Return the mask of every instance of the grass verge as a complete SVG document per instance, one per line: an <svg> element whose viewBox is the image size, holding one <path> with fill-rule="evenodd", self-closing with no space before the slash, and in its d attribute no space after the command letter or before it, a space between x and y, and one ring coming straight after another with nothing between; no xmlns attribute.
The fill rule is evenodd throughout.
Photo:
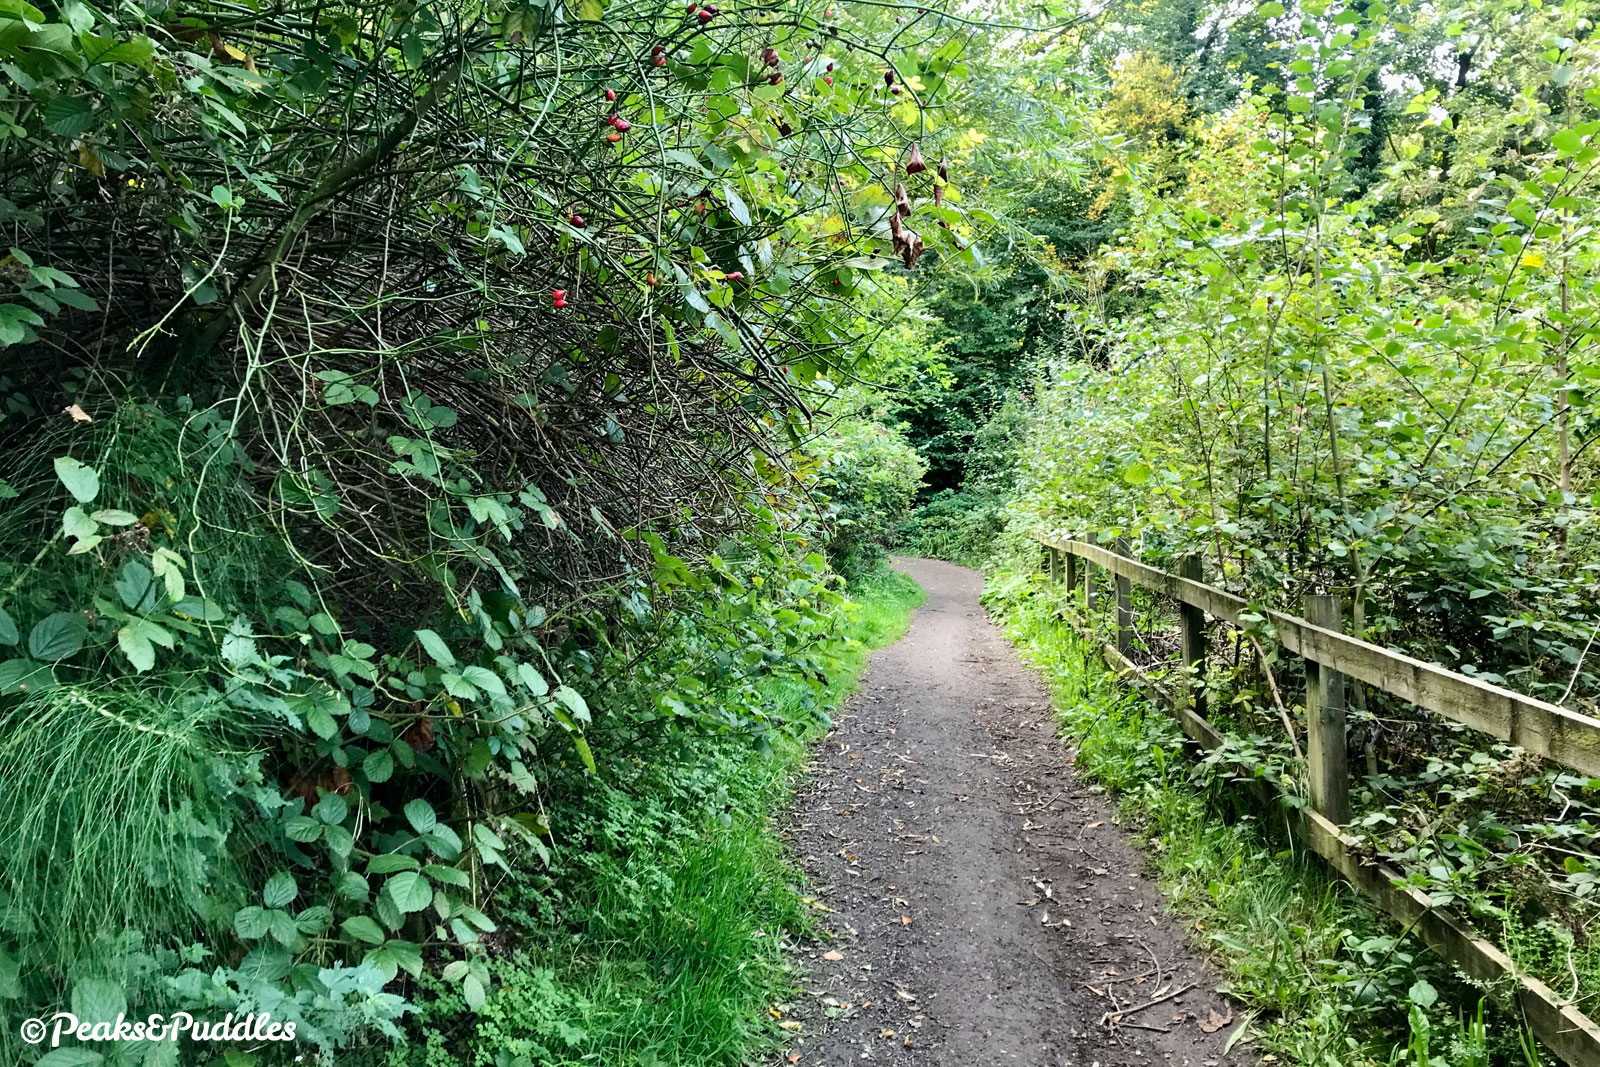
<svg viewBox="0 0 1600 1067"><path fill-rule="evenodd" d="M1117 683L1095 651L1062 621L1059 603L1030 576L1001 576L985 599L1000 615L1015 646L1050 682L1059 718L1083 775L1116 795L1119 818L1137 834L1173 907L1187 918L1191 939L1221 965L1230 991L1249 1009L1231 1033L1236 1048L1253 1042L1259 1054L1306 1067L1491 1067L1528 1067L1541 1062L1519 1019L1498 1014L1477 990L1343 883L1328 876L1317 858L1296 847L1268 812L1249 810L1217 769L1186 756L1183 736L1169 715Z"/></svg>
<svg viewBox="0 0 1600 1067"><path fill-rule="evenodd" d="M616 768L581 811L560 814L569 858L563 872L507 890L506 911L516 928L539 933L499 960L495 991L475 1016L448 987L434 983L419 996L421 1039L390 1057L406 1067L515 1067L601 1063L611 1067L734 1067L778 1046L782 1036L765 1008L787 996L795 983L783 949L809 927L808 913L799 896L800 876L769 819L789 801L793 777L808 758L808 739L782 738L765 754L732 740L683 734ZM762 688L774 710L795 722L813 700L832 710L853 690L868 653L903 635L922 592L909 578L881 567L851 582L852 612L822 693L797 682L774 680Z"/></svg>

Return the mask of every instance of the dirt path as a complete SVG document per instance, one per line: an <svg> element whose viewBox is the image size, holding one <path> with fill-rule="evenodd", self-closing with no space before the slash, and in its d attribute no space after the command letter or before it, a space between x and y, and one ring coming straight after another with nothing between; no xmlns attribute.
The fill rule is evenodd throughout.
<svg viewBox="0 0 1600 1067"><path fill-rule="evenodd" d="M824 912L822 925L839 939L814 950L804 994L791 1008L803 1028L783 1061L803 1067L885 1062L918 1067L1227 1065L1220 1048L1238 1023L1212 972L1185 946L1177 918L1167 913L1139 855L1112 823L1107 801L1078 780L1055 730L1047 695L979 605L980 574L934 560L896 560L929 593L905 639L873 656L861 691L843 710L815 759L811 787L800 796L788 828ZM1110 1027L1101 1022L1115 999L1124 1011L1187 989Z"/></svg>

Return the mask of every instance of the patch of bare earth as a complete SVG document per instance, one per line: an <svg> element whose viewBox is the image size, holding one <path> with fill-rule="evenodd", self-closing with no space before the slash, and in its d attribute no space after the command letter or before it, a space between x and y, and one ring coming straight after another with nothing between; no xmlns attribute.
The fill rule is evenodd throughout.
<svg viewBox="0 0 1600 1067"><path fill-rule="evenodd" d="M1224 1065L1223 1043L1238 1024L1236 1007L1216 991L1219 979L1185 943L1180 919L1168 912L1142 858L1112 821L1108 801L1077 778L1068 749L1058 741L1048 695L979 605L980 574L935 560L896 560L929 594L902 641L873 655L862 689L848 704L816 753L809 786L799 797L786 830L808 874L823 928L835 938L812 948L803 990L782 1017L796 1037L781 1061L807 1067L884 1062L906 1065L1084 1067Z"/></svg>

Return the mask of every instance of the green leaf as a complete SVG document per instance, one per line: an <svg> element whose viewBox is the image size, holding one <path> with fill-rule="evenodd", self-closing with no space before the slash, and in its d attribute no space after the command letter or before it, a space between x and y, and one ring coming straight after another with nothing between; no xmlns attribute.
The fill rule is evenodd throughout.
<svg viewBox="0 0 1600 1067"><path fill-rule="evenodd" d="M432 832L437 825L437 817L431 805L425 799L417 798L407 803L404 808L405 817L412 827L419 834L426 834Z"/></svg>
<svg viewBox="0 0 1600 1067"><path fill-rule="evenodd" d="M556 699L570 711L573 719L587 723L590 719L590 711L582 695L568 686L562 685L555 690L554 695Z"/></svg>
<svg viewBox="0 0 1600 1067"><path fill-rule="evenodd" d="M482 982L475 976L470 974L463 980L462 987L463 997L470 1010L477 1012L483 1007L487 1000L487 994Z"/></svg>
<svg viewBox="0 0 1600 1067"><path fill-rule="evenodd" d="M81 650L87 637L88 627L84 615L79 612L59 612L48 616L38 622L30 632L28 646L30 655L33 659L49 662L56 662L69 657Z"/></svg>
<svg viewBox="0 0 1600 1067"><path fill-rule="evenodd" d="M367 868L368 874L385 874L400 871L415 871L421 866L415 858L408 855L393 853L376 854L368 863Z"/></svg>
<svg viewBox="0 0 1600 1067"><path fill-rule="evenodd" d="M161 605L163 589L155 580L152 570L140 560L129 560L122 568L114 587L123 603L129 610L142 614L148 614Z"/></svg>
<svg viewBox="0 0 1600 1067"><path fill-rule="evenodd" d="M61 137L74 137L89 129L94 123L93 108L88 100L62 95L47 102L41 110L41 117L47 129Z"/></svg>
<svg viewBox="0 0 1600 1067"><path fill-rule="evenodd" d="M320 704L315 704L306 708L305 715L308 726L317 736L325 740L330 739L337 733L338 727L336 721L326 707Z"/></svg>
<svg viewBox="0 0 1600 1067"><path fill-rule="evenodd" d="M120 983L104 978L85 978L74 984L71 993L71 1011L82 1020L113 1021L127 1009L126 993Z"/></svg>
<svg viewBox="0 0 1600 1067"><path fill-rule="evenodd" d="M1152 475L1152 469L1146 462L1138 461L1126 468L1123 473L1123 481L1132 486L1144 485Z"/></svg>
<svg viewBox="0 0 1600 1067"><path fill-rule="evenodd" d="M0 695L8 695L16 693L50 688L54 681L54 677L49 667L27 659L17 658L0 663Z"/></svg>
<svg viewBox="0 0 1600 1067"><path fill-rule="evenodd" d="M394 768L394 760L387 748L370 752L363 761L362 770L364 774L370 782L379 783L386 781L392 776Z"/></svg>
<svg viewBox="0 0 1600 1067"><path fill-rule="evenodd" d="M1421 1008L1426 1009L1434 1005L1438 999L1438 994L1434 987L1425 980L1419 979L1410 989L1408 995L1410 1000Z"/></svg>
<svg viewBox="0 0 1600 1067"><path fill-rule="evenodd" d="M289 872L281 871L272 876L264 887L262 897L264 905L269 908L283 908L295 899L299 891L295 879Z"/></svg>
<svg viewBox="0 0 1600 1067"><path fill-rule="evenodd" d="M734 219L742 225L749 227L752 223L752 218L748 207L739 195L731 185L724 185L723 190L723 196Z"/></svg>
<svg viewBox="0 0 1600 1067"><path fill-rule="evenodd" d="M99 490L99 477L94 469L69 456L64 456L54 459L54 467L58 477L75 499L82 503L88 503L94 500Z"/></svg>
<svg viewBox="0 0 1600 1067"><path fill-rule="evenodd" d="M34 1067L96 1067L104 1063L104 1056L100 1053L77 1046L57 1048L38 1060Z"/></svg>
<svg viewBox="0 0 1600 1067"><path fill-rule="evenodd" d="M1277 0L1269 0L1269 2L1262 4L1258 9L1258 13L1263 17L1268 18L1282 16L1285 12L1285 6Z"/></svg>
<svg viewBox="0 0 1600 1067"><path fill-rule="evenodd" d="M80 507L75 505L69 508L63 513L62 530L64 535L75 540L81 540L95 535L98 529L96 522Z"/></svg>
<svg viewBox="0 0 1600 1067"><path fill-rule="evenodd" d="M404 914L414 913L426 909L432 901L433 891L426 878L419 873L407 871L395 874L389 878L385 885L386 891L397 908Z"/></svg>
<svg viewBox="0 0 1600 1067"><path fill-rule="evenodd" d="M374 945L380 944L384 941L385 935L379 924L370 917L363 915L358 915L345 919L340 928L351 938Z"/></svg>
<svg viewBox="0 0 1600 1067"><path fill-rule="evenodd" d="M34 311L22 305L10 303L0 304L0 346L6 346L24 341L30 336L27 327L43 325L43 319Z"/></svg>
<svg viewBox="0 0 1600 1067"><path fill-rule="evenodd" d="M17 645L20 640L20 632L16 623L12 616L3 609L0 609L0 645Z"/></svg>
<svg viewBox="0 0 1600 1067"><path fill-rule="evenodd" d="M170 649L174 647L173 633L163 627L148 620L135 619L120 628L117 633L118 647L139 673L153 668L155 657L154 645Z"/></svg>
<svg viewBox="0 0 1600 1067"><path fill-rule="evenodd" d="M95 522L118 527L132 525L138 521L137 516L125 511L113 509L95 511L91 517Z"/></svg>
<svg viewBox="0 0 1600 1067"><path fill-rule="evenodd" d="M235 913L233 926L236 933L242 938L248 940L255 940L265 936L270 929L271 923L270 918L266 910L258 906L252 905L240 909Z"/></svg>
<svg viewBox="0 0 1600 1067"><path fill-rule="evenodd" d="M149 38L141 35L122 41L84 33L79 40L91 64L125 63L143 66L151 62L155 54L154 42Z"/></svg>
<svg viewBox="0 0 1600 1067"><path fill-rule="evenodd" d="M579 20L597 22L603 20L604 8L603 0L578 0L577 12Z"/></svg>
<svg viewBox="0 0 1600 1067"><path fill-rule="evenodd" d="M443 667L454 667L457 661L447 644L432 629L424 629L415 631L417 637L425 650L436 663Z"/></svg>

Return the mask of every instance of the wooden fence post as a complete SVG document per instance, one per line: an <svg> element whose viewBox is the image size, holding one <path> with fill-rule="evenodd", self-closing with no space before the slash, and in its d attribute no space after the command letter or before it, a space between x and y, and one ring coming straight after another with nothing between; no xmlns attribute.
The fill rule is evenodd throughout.
<svg viewBox="0 0 1600 1067"><path fill-rule="evenodd" d="M1064 553L1065 587L1069 594L1075 593L1077 584L1078 557L1069 551Z"/></svg>
<svg viewBox="0 0 1600 1067"><path fill-rule="evenodd" d="M1307 695L1306 702L1308 733L1307 755L1312 808L1336 825L1349 823L1349 778L1346 727L1345 682L1342 674L1306 658ZM1331 595L1309 595L1304 598L1305 618L1314 625L1327 630L1342 632L1340 597Z"/></svg>
<svg viewBox="0 0 1600 1067"><path fill-rule="evenodd" d="M1048 573L1049 580L1053 584L1059 580L1061 568L1060 561L1060 552L1052 546L1046 546Z"/></svg>
<svg viewBox="0 0 1600 1067"><path fill-rule="evenodd" d="M1095 578L1098 567L1091 562L1086 561L1085 572L1085 602L1087 611L1092 613L1098 601ZM1091 545L1098 545L1098 533L1090 532L1085 535L1085 540Z"/></svg>
<svg viewBox="0 0 1600 1067"><path fill-rule="evenodd" d="M1115 582L1117 617L1117 649L1126 657L1131 647L1133 636L1133 616L1131 604L1131 581L1122 575L1116 575ZM1130 543L1126 537L1118 537L1114 545L1114 551L1119 555L1126 557L1130 556Z"/></svg>
<svg viewBox="0 0 1600 1067"><path fill-rule="evenodd" d="M1192 671L1188 683L1192 709L1197 716L1205 718L1207 710L1205 682L1208 647L1205 612L1201 608L1179 601L1182 663ZM1178 559L1178 572L1181 577L1198 582L1204 581L1202 558L1197 554L1189 554Z"/></svg>

